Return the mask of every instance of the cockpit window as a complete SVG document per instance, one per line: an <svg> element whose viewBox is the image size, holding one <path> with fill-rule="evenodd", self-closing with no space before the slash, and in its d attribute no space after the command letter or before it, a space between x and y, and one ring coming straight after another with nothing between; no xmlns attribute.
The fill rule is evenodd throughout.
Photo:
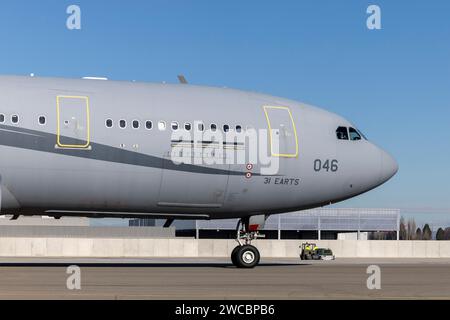
<svg viewBox="0 0 450 320"><path fill-rule="evenodd" d="M356 129L355 129L351 127L349 128L350 140L353 141L357 141L361 140L361 136Z"/></svg>
<svg viewBox="0 0 450 320"><path fill-rule="evenodd" d="M349 138L348 131L346 127L339 127L336 131L337 139L342 140L349 140Z"/></svg>
<svg viewBox="0 0 450 320"><path fill-rule="evenodd" d="M364 135L360 130L356 129L359 134L361 135L364 140L368 140L366 136L365 137L365 133Z"/></svg>

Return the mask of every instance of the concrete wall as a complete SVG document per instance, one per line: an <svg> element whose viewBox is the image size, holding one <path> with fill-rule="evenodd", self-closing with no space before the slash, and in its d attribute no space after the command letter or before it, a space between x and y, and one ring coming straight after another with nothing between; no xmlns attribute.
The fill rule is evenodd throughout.
<svg viewBox="0 0 450 320"><path fill-rule="evenodd" d="M57 238L0 238L0 257L108 257L117 258L128 257L132 258L145 257L224 257L228 258L236 245L236 241L230 240L158 239L101 239L87 238L83 239ZM329 241L315 241L319 247L328 247L332 249L337 257L356 257L367 258L371 257L390 258L450 258L450 241L373 241L331 240ZM285 258L297 258L299 254L299 246L303 241L283 240L260 240L253 243L260 249L262 257Z"/></svg>
<svg viewBox="0 0 450 320"><path fill-rule="evenodd" d="M229 257L236 244L233 240L156 239L101 239L87 238L83 239L59 238L15 238L0 238L0 257L127 257ZM319 247L331 248L337 257L346 258L358 257L363 258L450 258L450 241L386 241L326 240L324 241L315 241ZM289 240L260 240L253 242L259 249L263 257L284 258L297 258L299 254L299 246L303 241Z"/></svg>
<svg viewBox="0 0 450 320"><path fill-rule="evenodd" d="M364 240L368 240L369 234L368 232L360 232L359 237L359 239L358 238L358 234L357 232L354 232L350 233L338 233L337 236L337 240Z"/></svg>
<svg viewBox="0 0 450 320"><path fill-rule="evenodd" d="M55 219L48 217L43 216L29 217L21 217L17 220L11 220L12 216L8 216L0 215L0 226L58 226L62 227L63 226L69 227L80 226L87 227L91 224L88 218L64 217L60 219Z"/></svg>
<svg viewBox="0 0 450 320"><path fill-rule="evenodd" d="M74 226L4 226L0 225L0 235L5 238L38 238L42 239L51 238L65 238L92 239L103 238L118 239L137 239L171 238L175 238L175 228L151 227L138 227L134 228L126 227L96 227Z"/></svg>

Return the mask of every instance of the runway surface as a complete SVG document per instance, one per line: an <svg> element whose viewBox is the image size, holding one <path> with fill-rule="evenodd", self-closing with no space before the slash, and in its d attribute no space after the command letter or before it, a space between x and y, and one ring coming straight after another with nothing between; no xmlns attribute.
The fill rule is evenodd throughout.
<svg viewBox="0 0 450 320"><path fill-rule="evenodd" d="M251 300L258 299L412 299L450 299L450 259L341 259L329 262L301 262L297 260L264 260L258 268L251 270L236 269L225 259L76 259L72 260L54 259L14 259L0 258L0 299L192 299L238 299ZM81 269L81 290L68 291L66 283L69 276L66 272L68 265L78 265ZM367 268L371 265L378 265L381 270L381 290L368 290L367 285Z"/></svg>

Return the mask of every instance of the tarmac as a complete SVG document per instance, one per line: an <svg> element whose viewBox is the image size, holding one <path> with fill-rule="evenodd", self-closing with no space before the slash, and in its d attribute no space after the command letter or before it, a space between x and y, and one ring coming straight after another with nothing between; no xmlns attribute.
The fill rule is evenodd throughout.
<svg viewBox="0 0 450 320"><path fill-rule="evenodd" d="M161 258L145 259L38 259L0 258L0 299L104 299L209 300L213 299L226 300L333 299L441 299L450 300L450 259L339 259L335 261L317 261L307 262L296 259L265 259L257 268L249 270L237 269L226 259L165 259ZM68 290L67 281L70 275L66 273L68 265L76 265L80 267L81 274L80 278L81 290ZM372 265L380 266L380 289L369 290L367 284L369 276L367 268Z"/></svg>

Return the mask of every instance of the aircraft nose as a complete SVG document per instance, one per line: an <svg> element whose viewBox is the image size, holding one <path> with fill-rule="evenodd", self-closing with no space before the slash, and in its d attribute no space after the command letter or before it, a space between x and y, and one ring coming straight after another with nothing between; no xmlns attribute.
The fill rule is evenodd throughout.
<svg viewBox="0 0 450 320"><path fill-rule="evenodd" d="M397 161L393 158L390 154L383 150L381 150L381 162L382 162L381 166L382 170L381 174L382 184L390 179L398 172L399 168Z"/></svg>

